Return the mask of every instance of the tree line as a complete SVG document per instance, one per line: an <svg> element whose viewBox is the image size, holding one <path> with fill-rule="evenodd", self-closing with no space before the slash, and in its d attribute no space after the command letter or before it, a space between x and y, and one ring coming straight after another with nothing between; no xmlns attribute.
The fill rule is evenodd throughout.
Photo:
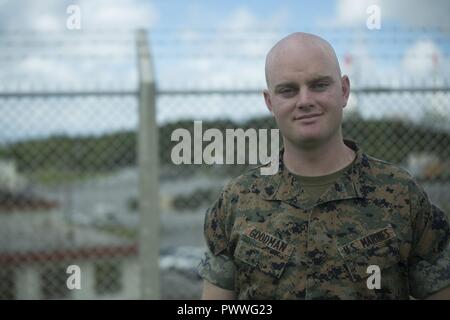
<svg viewBox="0 0 450 320"><path fill-rule="evenodd" d="M81 172L108 172L119 168L137 165L137 131L124 131L98 136L77 137L61 136L55 136L38 140L23 141L0 147L0 159L11 159L16 163L18 170L25 173L44 169ZM352 118L344 121L343 128L344 137L356 140L365 152L373 156L396 164L403 163L411 152L435 153L440 159L450 159L450 134L446 132L439 132L416 125L405 123L399 120L364 120L360 118ZM193 134L193 121L185 120L159 126L159 157L162 167L173 166L171 159L171 151L178 141L171 141L171 133L178 128L185 128ZM277 128L273 118L260 118L241 123L237 123L229 120L203 121L203 130L215 127L224 133L226 129L243 128L266 129ZM234 165L227 165L229 173L242 172L242 166ZM194 171L200 167L193 165Z"/></svg>

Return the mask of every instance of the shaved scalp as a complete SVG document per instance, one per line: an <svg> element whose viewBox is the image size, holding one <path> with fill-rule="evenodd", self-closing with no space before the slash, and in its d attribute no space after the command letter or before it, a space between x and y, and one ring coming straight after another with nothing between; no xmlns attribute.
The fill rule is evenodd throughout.
<svg viewBox="0 0 450 320"><path fill-rule="evenodd" d="M278 63L283 60L283 55L287 52L293 51L300 56L303 52L313 53L318 59L325 58L332 68L331 72L334 72L340 79L341 75L341 72L338 60L335 51L329 42L318 36L307 33L297 32L289 35L279 41L271 48L266 57L265 68L265 76L267 85L269 89L271 71L276 65Z"/></svg>

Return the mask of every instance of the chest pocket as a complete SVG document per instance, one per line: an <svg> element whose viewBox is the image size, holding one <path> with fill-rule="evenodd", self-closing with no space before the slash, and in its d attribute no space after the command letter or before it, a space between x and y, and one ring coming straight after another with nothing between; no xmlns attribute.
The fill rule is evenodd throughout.
<svg viewBox="0 0 450 320"><path fill-rule="evenodd" d="M372 274L367 273L369 266L374 265L378 267L382 271L394 266L399 263L400 259L398 240L392 227L389 226L385 228L374 232L361 238L346 244L338 248L340 254L343 259L351 278L354 282L363 280ZM379 234L384 234L386 235L386 239L380 238ZM376 240L381 240L374 243L369 243Z"/></svg>
<svg viewBox="0 0 450 320"><path fill-rule="evenodd" d="M277 278L280 278L293 251L293 246L288 246L283 253L273 249L263 244L258 242L244 234L241 235L234 252L234 258L239 265L239 262L257 269L265 273L273 276Z"/></svg>

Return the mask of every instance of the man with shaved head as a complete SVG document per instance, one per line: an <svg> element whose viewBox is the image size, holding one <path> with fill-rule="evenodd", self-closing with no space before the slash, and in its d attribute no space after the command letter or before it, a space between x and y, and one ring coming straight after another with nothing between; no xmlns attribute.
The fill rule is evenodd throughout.
<svg viewBox="0 0 450 320"><path fill-rule="evenodd" d="M350 89L348 76L341 77L339 64L333 49L329 43L315 35L300 33L295 33L278 42L269 52L266 62L266 78L268 89L263 92L267 106L274 116L283 137L285 151L284 158L285 165L294 173L306 176L320 176L343 168L354 160L355 152L344 144L341 131L342 112L348 100Z"/></svg>
<svg viewBox="0 0 450 320"><path fill-rule="evenodd" d="M315 35L295 32L281 40L268 52L265 69L267 88L264 92L264 99L282 134L283 144L277 173L270 176L261 175L259 170L250 170L229 183L205 216L205 238L208 249L199 267L199 273L204 279L203 299L369 299L450 298L450 227L445 213L430 202L426 193L408 172L393 165L365 154L355 142L342 137L342 115L350 94L350 82L347 76L342 76L336 55L330 43Z"/></svg>

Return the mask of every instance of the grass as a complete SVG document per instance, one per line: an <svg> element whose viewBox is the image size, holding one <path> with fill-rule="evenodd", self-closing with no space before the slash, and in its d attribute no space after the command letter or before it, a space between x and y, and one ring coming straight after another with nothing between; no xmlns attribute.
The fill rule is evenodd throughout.
<svg viewBox="0 0 450 320"><path fill-rule="evenodd" d="M104 176L105 174L98 171L93 172L81 171L54 169L56 168L46 168L44 169L40 169L26 174L27 179L30 181L36 182L43 185L50 186L55 186L68 183L90 179L101 176Z"/></svg>
<svg viewBox="0 0 450 320"><path fill-rule="evenodd" d="M122 226L101 226L97 227L98 230L103 231L116 236L123 237L130 239L137 239L138 235L138 229L127 228Z"/></svg>

